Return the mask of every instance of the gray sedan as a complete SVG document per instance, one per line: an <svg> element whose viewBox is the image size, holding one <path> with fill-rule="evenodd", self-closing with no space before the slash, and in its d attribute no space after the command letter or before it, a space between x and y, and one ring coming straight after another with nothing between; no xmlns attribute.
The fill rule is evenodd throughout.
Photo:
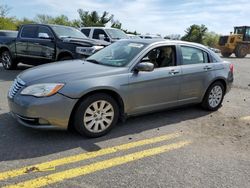
<svg viewBox="0 0 250 188"><path fill-rule="evenodd" d="M18 75L9 91L8 98L10 110L14 117L22 124L29 127L38 128L61 128L66 129L73 126L80 134L92 137L97 137L105 134L114 127L119 119L123 119L127 117L188 104L200 104L204 109L214 111L220 108L224 96L230 89L233 79L233 65L220 59L216 54L207 48L201 45L179 41L159 40L122 40L111 45L93 55L85 60L71 60L48 65L39 66L25 71Z"/></svg>

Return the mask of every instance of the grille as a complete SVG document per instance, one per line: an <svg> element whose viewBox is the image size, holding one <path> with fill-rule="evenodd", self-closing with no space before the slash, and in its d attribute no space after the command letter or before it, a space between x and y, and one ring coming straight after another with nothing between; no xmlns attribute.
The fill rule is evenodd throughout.
<svg viewBox="0 0 250 188"><path fill-rule="evenodd" d="M228 38L228 36L221 36L219 40L219 44L220 46L224 46L227 42Z"/></svg>
<svg viewBox="0 0 250 188"><path fill-rule="evenodd" d="M20 89L25 86L25 84L21 79L17 78L16 78L13 83L9 91L9 94L8 94L10 98L13 98Z"/></svg>

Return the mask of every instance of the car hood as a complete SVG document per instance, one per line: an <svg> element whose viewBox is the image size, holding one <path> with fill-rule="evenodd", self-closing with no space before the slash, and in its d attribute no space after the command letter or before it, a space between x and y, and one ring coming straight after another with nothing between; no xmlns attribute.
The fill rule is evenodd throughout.
<svg viewBox="0 0 250 188"><path fill-rule="evenodd" d="M127 67L114 67L96 64L87 61L81 60L68 60L70 61L65 61L57 62L50 64L43 65L32 68L25 71L18 75L18 79L19 78L24 81L26 85L30 85L40 83L66 83L80 80L90 78L94 78L104 76L108 76L123 73L127 71Z"/></svg>
<svg viewBox="0 0 250 188"><path fill-rule="evenodd" d="M107 46L111 43L109 43L105 41L89 39L89 38L65 38L64 37L63 42L72 43L79 45L90 46Z"/></svg>

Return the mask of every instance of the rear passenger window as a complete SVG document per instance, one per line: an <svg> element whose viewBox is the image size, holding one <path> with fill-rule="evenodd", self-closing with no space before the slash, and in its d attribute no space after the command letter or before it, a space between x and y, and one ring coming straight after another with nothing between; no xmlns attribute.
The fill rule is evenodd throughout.
<svg viewBox="0 0 250 188"><path fill-rule="evenodd" d="M182 61L183 65L195 64L208 63L209 61L208 54L205 52L199 49L191 47L182 46L181 48L182 54Z"/></svg>
<svg viewBox="0 0 250 188"><path fill-rule="evenodd" d="M84 34L88 37L89 37L90 31L90 29L83 29L81 30L83 34Z"/></svg>
<svg viewBox="0 0 250 188"><path fill-rule="evenodd" d="M21 37L26 38L36 38L37 36L37 31L38 27L36 26L24 26L21 33Z"/></svg>
<svg viewBox="0 0 250 188"><path fill-rule="evenodd" d="M105 38L108 37L106 33L105 34L104 30L100 29L95 29L93 34L93 38L96 39L100 39L99 36L100 34L104 35Z"/></svg>

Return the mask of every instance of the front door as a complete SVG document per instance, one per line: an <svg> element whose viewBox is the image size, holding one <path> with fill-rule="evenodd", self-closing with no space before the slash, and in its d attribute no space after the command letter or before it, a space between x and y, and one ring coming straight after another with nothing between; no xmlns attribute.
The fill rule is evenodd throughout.
<svg viewBox="0 0 250 188"><path fill-rule="evenodd" d="M129 110L131 114L136 114L160 109L177 105L180 86L181 70L179 66L176 66L176 51L175 46L165 46L156 48L150 51L140 62L147 61L151 62L155 65L155 69L151 72L132 72L129 77L129 82L130 110Z"/></svg>
<svg viewBox="0 0 250 188"><path fill-rule="evenodd" d="M38 31L36 36L32 41L28 42L28 50L30 54L32 60L33 60L39 64L41 63L45 63L52 62L55 58L55 39L52 32L50 31L48 27L44 26L39 26Z"/></svg>

